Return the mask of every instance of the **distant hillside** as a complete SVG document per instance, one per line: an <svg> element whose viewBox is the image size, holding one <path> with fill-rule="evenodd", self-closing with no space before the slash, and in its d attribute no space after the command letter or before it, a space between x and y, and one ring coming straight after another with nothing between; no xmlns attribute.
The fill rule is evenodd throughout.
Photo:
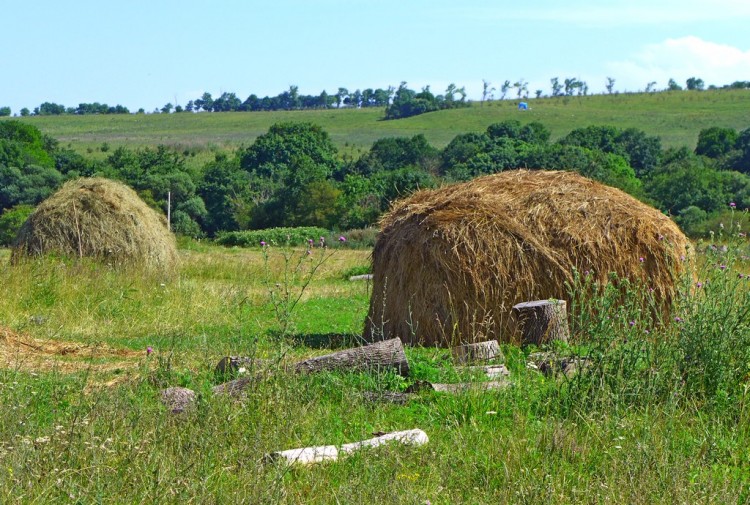
<svg viewBox="0 0 750 505"><path fill-rule="evenodd" d="M308 121L316 123L329 133L335 144L346 153L366 149L377 139L390 136L411 136L421 132L436 148L444 147L456 134L473 131L482 131L490 124L508 119L517 119L522 122L539 121L550 129L554 140L577 128L592 125L614 125L621 128L634 127L661 138L664 147L686 146L693 148L700 130L711 126L729 127L740 130L750 127L750 90L707 90L625 94L529 99L530 111L518 111L516 100L475 103L467 108L440 111L400 120L383 120L384 109L338 109L280 112L246 112L64 116L44 116L20 118L80 152L98 151L104 143L113 148L122 145L133 147L166 144L199 151L208 148L229 149L249 144L273 124L282 121Z"/></svg>

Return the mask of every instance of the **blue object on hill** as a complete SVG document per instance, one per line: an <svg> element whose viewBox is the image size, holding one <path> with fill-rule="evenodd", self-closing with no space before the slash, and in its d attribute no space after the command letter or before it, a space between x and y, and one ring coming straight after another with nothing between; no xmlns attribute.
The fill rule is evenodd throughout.
<svg viewBox="0 0 750 505"><path fill-rule="evenodd" d="M520 102L518 105L518 109L521 110L528 110L528 106L527 102Z"/></svg>

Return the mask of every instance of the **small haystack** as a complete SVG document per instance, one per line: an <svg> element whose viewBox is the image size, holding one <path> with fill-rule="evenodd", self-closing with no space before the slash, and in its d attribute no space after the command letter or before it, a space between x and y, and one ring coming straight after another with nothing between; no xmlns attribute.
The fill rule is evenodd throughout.
<svg viewBox="0 0 750 505"><path fill-rule="evenodd" d="M517 338L510 311L515 303L548 298L567 299L566 282L572 281L574 270L588 272L601 282L607 282L610 271L623 278L648 282L658 300L669 303L682 268L688 240L667 216L620 191L569 172L530 171L509 171L438 189L421 191L400 202L382 219L380 232L373 253L373 291L364 337L369 340L399 337L406 343L447 345L494 339L507 342Z"/></svg>
<svg viewBox="0 0 750 505"><path fill-rule="evenodd" d="M27 257L35 257L50 254L81 258L93 258L118 267L135 267L154 272L170 272L176 267L177 257L175 238L168 230L165 218L145 204L133 190L121 183L102 178L87 178L68 182L58 191L38 206L19 231L12 251L11 262L16 263Z"/></svg>

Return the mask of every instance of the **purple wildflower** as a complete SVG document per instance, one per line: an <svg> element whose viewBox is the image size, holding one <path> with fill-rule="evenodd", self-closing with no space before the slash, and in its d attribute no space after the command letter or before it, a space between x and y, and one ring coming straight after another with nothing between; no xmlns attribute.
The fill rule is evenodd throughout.
<svg viewBox="0 0 750 505"><path fill-rule="evenodd" d="M699 281L699 282L696 283L696 287L698 288L702 288L703 287L703 283Z"/></svg>
<svg viewBox="0 0 750 505"><path fill-rule="evenodd" d="M153 352L153 348L151 346L147 346L146 351L147 356L148 356Z"/></svg>
<svg viewBox="0 0 750 505"><path fill-rule="evenodd" d="M729 205L732 208L736 208L736 206L735 202L730 202Z"/></svg>
<svg viewBox="0 0 750 505"><path fill-rule="evenodd" d="M635 326L636 323L634 323L636 322L631 320L629 323L629 324L631 327Z"/></svg>
<svg viewBox="0 0 750 505"><path fill-rule="evenodd" d="M260 243L261 247L264 247L268 244L264 241L261 241Z"/></svg>
<svg viewBox="0 0 750 505"><path fill-rule="evenodd" d="M339 242L346 242L347 239L343 236L341 236L338 238Z"/></svg>
<svg viewBox="0 0 750 505"><path fill-rule="evenodd" d="M727 265L723 264L722 264L717 267L721 270L725 270L727 267Z"/></svg>
<svg viewBox="0 0 750 505"><path fill-rule="evenodd" d="M639 260L642 264L645 260L644 257L640 257Z"/></svg>
<svg viewBox="0 0 750 505"><path fill-rule="evenodd" d="M681 317L677 316L674 319L675 322L679 323L683 322L683 319Z"/></svg>

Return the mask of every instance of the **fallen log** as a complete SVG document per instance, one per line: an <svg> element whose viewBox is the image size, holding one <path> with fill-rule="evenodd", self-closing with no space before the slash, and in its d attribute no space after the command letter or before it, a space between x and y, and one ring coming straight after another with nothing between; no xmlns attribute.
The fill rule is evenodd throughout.
<svg viewBox="0 0 750 505"><path fill-rule="evenodd" d="M361 275L354 275L349 277L349 281L359 281L364 280L368 281L373 279L373 274L363 274Z"/></svg>
<svg viewBox="0 0 750 505"><path fill-rule="evenodd" d="M569 333L566 304L565 300L539 300L520 303L514 306L512 310L517 319L521 334L521 344L543 345L556 340L567 342Z"/></svg>
<svg viewBox="0 0 750 505"><path fill-rule="evenodd" d="M458 363L469 363L483 361L487 361L495 359L503 359L503 355L497 340L490 340L486 341L466 344L454 347L451 350L454 360Z"/></svg>
<svg viewBox="0 0 750 505"><path fill-rule="evenodd" d="M221 375L248 374L253 374L257 371L267 369L274 364L272 360L238 356L226 356L220 360L215 369L216 373Z"/></svg>
<svg viewBox="0 0 750 505"><path fill-rule="evenodd" d="M364 449L378 447L386 444L397 443L405 445L418 446L425 444L430 440L424 431L417 429L389 433L373 438L353 443L343 444L338 448L333 445L315 446L274 452L266 455L263 460L268 463L281 462L291 465L299 464L306 465L327 461L336 461L338 457L348 455Z"/></svg>
<svg viewBox="0 0 750 505"><path fill-rule="evenodd" d="M324 371L345 370L355 371L366 370L392 370L403 376L407 376L409 372L409 366L400 338L394 338L355 348L340 351L326 355L299 361L284 368L296 373L312 373ZM229 394L234 395L242 393L254 380L254 375L236 379L214 387L213 394Z"/></svg>
<svg viewBox="0 0 750 505"><path fill-rule="evenodd" d="M510 371L504 365L500 364L501 365L489 365L467 366L456 367L455 370L460 373L466 372L467 373L472 373L481 374L488 378L506 377L510 375Z"/></svg>
<svg viewBox="0 0 750 505"><path fill-rule="evenodd" d="M569 378L590 365L590 360L586 358L573 356L561 357L549 352L530 353L529 359L539 371L548 376L555 376L561 374Z"/></svg>
<svg viewBox="0 0 750 505"><path fill-rule="evenodd" d="M409 374L409 367L402 343L399 338L394 338L359 347L340 351L326 355L297 362L292 365L295 372L306 373L323 371L342 370L392 370L405 377Z"/></svg>
<svg viewBox="0 0 750 505"><path fill-rule="evenodd" d="M509 380L497 380L499 381L479 382L470 382L450 384L434 383L426 381L417 381L406 389L406 393L415 393L427 390L452 394L456 394L471 391L481 391L503 389L513 385Z"/></svg>

